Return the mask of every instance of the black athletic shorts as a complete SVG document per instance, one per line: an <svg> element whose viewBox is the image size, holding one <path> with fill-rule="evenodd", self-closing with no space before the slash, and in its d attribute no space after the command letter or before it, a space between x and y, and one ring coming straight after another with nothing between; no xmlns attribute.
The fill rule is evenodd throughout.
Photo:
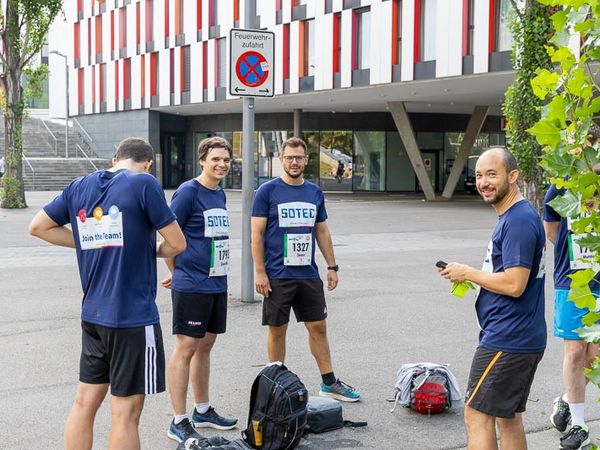
<svg viewBox="0 0 600 450"><path fill-rule="evenodd" d="M195 293L188 293L172 290L173 320L173 326L172 328L174 336L179 334L195 338L201 338L205 336L206 332L217 334L222 334L226 332L227 309L227 292L211 294Z"/></svg>
<svg viewBox="0 0 600 450"><path fill-rule="evenodd" d="M80 382L91 384L110 383L112 395L124 397L139 394L155 394L165 391L165 358L160 324L131 328L110 328L87 322L82 322L82 349L80 361Z"/></svg>
<svg viewBox="0 0 600 450"><path fill-rule="evenodd" d="M500 418L513 418L515 414L526 411L526 403L538 364L542 358L543 353L519 354L489 350L482 347L478 347L473 358L466 395L465 404L483 413Z"/></svg>
<svg viewBox="0 0 600 450"><path fill-rule="evenodd" d="M263 299L263 314L262 325L280 326L289 323L290 308L293 308L297 322L308 322L324 320L327 316L327 312L322 279L270 279L270 285L272 290L267 298Z"/></svg>

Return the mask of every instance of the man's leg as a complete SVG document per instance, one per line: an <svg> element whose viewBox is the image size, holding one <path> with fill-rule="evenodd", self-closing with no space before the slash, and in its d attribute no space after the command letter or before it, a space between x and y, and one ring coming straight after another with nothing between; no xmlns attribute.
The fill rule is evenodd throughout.
<svg viewBox="0 0 600 450"><path fill-rule="evenodd" d="M326 320L319 320L321 321L305 322L305 325L308 331L308 336L310 351L315 359L321 374L333 373L330 350L327 335Z"/></svg>
<svg viewBox="0 0 600 450"><path fill-rule="evenodd" d="M523 425L521 413L516 413L514 418L510 419L502 418L497 418L497 422L500 433L500 448L503 450L526 450L527 446L526 437Z"/></svg>
<svg viewBox="0 0 600 450"><path fill-rule="evenodd" d="M283 363L285 359L286 349L286 336L288 324L285 324L280 326L268 326L267 339L267 349L269 362L281 361Z"/></svg>
<svg viewBox="0 0 600 450"><path fill-rule="evenodd" d="M197 404L205 403L209 403L209 389L210 367L210 353L218 335L207 332L204 338L196 340L196 349L191 360L190 369L190 378L194 394L194 399Z"/></svg>
<svg viewBox="0 0 600 450"><path fill-rule="evenodd" d="M466 406L464 410L464 417L467 434L467 450L498 450L495 424L495 417L483 413L473 408ZM506 450L503 446L502 450Z"/></svg>
<svg viewBox="0 0 600 450"><path fill-rule="evenodd" d="M112 396L111 406L112 412L111 421L111 425L109 433L108 450L140 450L139 432L138 428L145 397L143 394L139 394L125 397Z"/></svg>
<svg viewBox="0 0 600 450"><path fill-rule="evenodd" d="M188 381L190 378L190 364L198 346L199 339L179 334L176 337L175 348L168 365L168 384L170 397L175 415L186 415L186 404Z"/></svg>
<svg viewBox="0 0 600 450"><path fill-rule="evenodd" d="M581 340L576 340L564 339L563 377L566 396L566 400L569 404L573 425L585 425L584 420L584 413L583 413L585 398L586 379L583 373L584 365L586 363L587 343Z"/></svg>
<svg viewBox="0 0 600 450"><path fill-rule="evenodd" d="M64 437L66 450L91 450L93 442L93 428L95 416L97 411L105 397L108 389L109 384L91 384L79 382L76 397L71 409L66 423Z"/></svg>

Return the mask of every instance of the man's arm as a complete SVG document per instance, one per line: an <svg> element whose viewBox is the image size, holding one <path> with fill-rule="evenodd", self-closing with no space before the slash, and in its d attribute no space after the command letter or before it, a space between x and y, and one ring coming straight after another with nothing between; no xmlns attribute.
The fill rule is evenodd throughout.
<svg viewBox="0 0 600 450"><path fill-rule="evenodd" d="M255 287L257 292L261 294L266 298L268 297L271 290L270 283L266 271L264 256L264 236L267 224L267 217L251 217L251 246L255 272Z"/></svg>
<svg viewBox="0 0 600 450"><path fill-rule="evenodd" d="M158 230L159 234L165 239L157 244L157 256L163 258L173 257L182 252L186 249L187 244L184 236L176 220L175 220L168 225Z"/></svg>
<svg viewBox="0 0 600 450"><path fill-rule="evenodd" d="M556 222L552 221L553 222L544 221L543 224L547 239L553 244L555 244L560 224L560 222Z"/></svg>
<svg viewBox="0 0 600 450"><path fill-rule="evenodd" d="M332 266L336 265L331 235L326 222L317 222L315 226L315 237L320 250L328 266ZM328 290L332 290L336 288L339 280L337 272L333 270L328 270L327 273Z"/></svg>
<svg viewBox="0 0 600 450"><path fill-rule="evenodd" d="M32 235L52 244L65 247L75 248L75 244L72 230L64 226L60 226L51 219L46 212L42 209L33 218L29 225L29 233Z"/></svg>
<svg viewBox="0 0 600 450"><path fill-rule="evenodd" d="M172 280L172 276L175 266L175 257L167 257L165 258L164 259L165 263L169 272L169 274L161 281L161 285L166 288L171 288Z"/></svg>
<svg viewBox="0 0 600 450"><path fill-rule="evenodd" d="M441 275L453 282L470 281L491 292L516 298L520 297L526 288L531 270L524 267L511 267L502 272L492 273L485 272L463 264L454 262L448 264L445 269L440 270Z"/></svg>

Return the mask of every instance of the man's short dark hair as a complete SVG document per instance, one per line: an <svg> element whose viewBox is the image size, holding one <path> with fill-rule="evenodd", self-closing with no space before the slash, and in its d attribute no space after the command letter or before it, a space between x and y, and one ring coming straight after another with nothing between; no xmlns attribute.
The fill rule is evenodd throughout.
<svg viewBox="0 0 600 450"><path fill-rule="evenodd" d="M201 141L198 146L198 156L200 160L204 161L209 151L214 148L222 148L226 149L229 153L230 159L232 156L232 149L231 145L228 140L217 136L206 138Z"/></svg>
<svg viewBox="0 0 600 450"><path fill-rule="evenodd" d="M131 137L123 140L119 143L115 156L116 161L122 160L131 159L137 163L143 163L154 160L154 151L149 141L143 138L135 137Z"/></svg>
<svg viewBox="0 0 600 450"><path fill-rule="evenodd" d="M298 147L302 147L304 151L305 155L307 151L307 147L305 142L301 139L297 137L292 137L287 139L282 143L281 152L282 155L287 147L291 147L295 148Z"/></svg>
<svg viewBox="0 0 600 450"><path fill-rule="evenodd" d="M508 174L514 170L518 170L518 164L516 159L512 153L504 146L493 146L486 149L486 151L491 150L499 150L502 152L502 156L504 165Z"/></svg>

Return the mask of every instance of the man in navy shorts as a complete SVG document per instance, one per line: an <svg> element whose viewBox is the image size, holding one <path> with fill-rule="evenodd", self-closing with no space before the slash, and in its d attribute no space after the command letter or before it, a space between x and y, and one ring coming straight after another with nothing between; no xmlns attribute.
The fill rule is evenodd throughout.
<svg viewBox="0 0 600 450"><path fill-rule="evenodd" d="M73 181L34 217L29 228L31 234L52 244L76 249L81 281L84 294L81 314L82 340L79 383L75 400L66 423L64 447L68 450L92 450L94 418L110 386L112 418L108 441L109 450L135 450L140 448L138 427L145 396L165 391L165 363L158 309L155 302L157 278L156 257L172 257L186 249L185 239L157 181L149 172L155 152L145 139L129 138L120 143L111 169L98 171ZM165 239L156 245L156 230Z"/></svg>
<svg viewBox="0 0 600 450"><path fill-rule="evenodd" d="M327 306L325 300L323 283L320 279L315 259L315 241L327 262L327 286L329 290L335 289L338 283L338 266L335 261L332 240L326 221L327 217L323 194L320 187L304 179L303 174L308 160L305 143L300 138L291 138L283 142L280 157L285 174L260 186L255 195L252 214L252 252L254 261L256 291L264 296L262 324L268 326L267 346L269 362L284 361L286 350L285 340L289 319L290 309L294 310L297 321L304 322L309 334L309 345L322 377L320 395L331 397L344 401L354 402L360 400L360 393L352 387L336 378L333 369L326 329Z"/></svg>
<svg viewBox="0 0 600 450"><path fill-rule="evenodd" d="M497 449L496 424L500 431L500 447L518 450L527 448L522 417L535 373L546 346L546 327L544 315L545 235L541 220L532 205L522 197L517 186L518 173L515 157L504 148L491 148L482 154L476 163L476 186L484 201L494 207L499 219L492 235L482 269L478 270L464 264L450 263L440 271L444 277L454 282L470 281L481 287L476 302L477 316L481 330L477 349L472 362L466 395L465 418L467 433L467 446L468 450Z"/></svg>

